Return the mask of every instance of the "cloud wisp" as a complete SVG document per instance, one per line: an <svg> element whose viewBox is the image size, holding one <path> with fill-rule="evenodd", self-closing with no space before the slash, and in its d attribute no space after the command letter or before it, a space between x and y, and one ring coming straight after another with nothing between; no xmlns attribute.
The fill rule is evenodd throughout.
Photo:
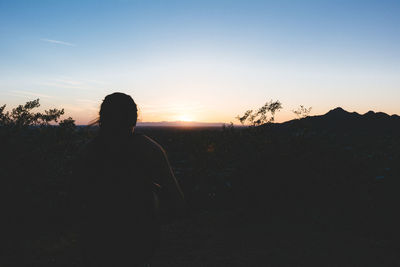
<svg viewBox="0 0 400 267"><path fill-rule="evenodd" d="M76 45L72 43L62 41L51 39L41 38L43 39L39 39L42 41L55 44L63 45L67 46L71 46L75 47Z"/></svg>
<svg viewBox="0 0 400 267"><path fill-rule="evenodd" d="M13 90L9 92L11 92L11 95L21 97L27 97L44 98L55 98L54 96L38 93L34 92L18 90Z"/></svg>

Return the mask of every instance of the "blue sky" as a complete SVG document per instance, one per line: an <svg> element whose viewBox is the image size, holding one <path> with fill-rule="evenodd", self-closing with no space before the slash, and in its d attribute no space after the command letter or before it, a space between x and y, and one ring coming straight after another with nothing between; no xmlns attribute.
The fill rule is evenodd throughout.
<svg viewBox="0 0 400 267"><path fill-rule="evenodd" d="M276 117L280 121L294 118L292 111L300 105L313 106L313 114L321 114L337 106L362 113L372 109L389 113L400 113L400 1L284 1L132 1L128 0L112 1L10 1L0 0L0 104L11 106L39 97L44 107L62 107L81 124L95 118L100 103L106 94L116 91L130 93L139 105L142 121L183 120L234 122L234 117L248 109L258 107L270 99L280 99L285 109Z"/></svg>

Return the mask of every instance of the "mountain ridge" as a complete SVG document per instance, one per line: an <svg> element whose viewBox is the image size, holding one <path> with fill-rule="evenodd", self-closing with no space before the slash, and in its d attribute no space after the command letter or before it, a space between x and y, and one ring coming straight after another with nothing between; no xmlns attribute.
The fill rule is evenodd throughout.
<svg viewBox="0 0 400 267"><path fill-rule="evenodd" d="M387 133L394 134L398 131L400 131L400 116L396 114L392 115L389 115L383 112L369 111L363 114L360 114L356 112L349 112L340 107L337 107L322 115L309 116L305 118L297 119L292 120L278 124L275 124L271 127L287 129L300 128L305 128L321 131L327 131L335 133L340 132L344 133L349 132L358 133L356 132L371 133Z"/></svg>

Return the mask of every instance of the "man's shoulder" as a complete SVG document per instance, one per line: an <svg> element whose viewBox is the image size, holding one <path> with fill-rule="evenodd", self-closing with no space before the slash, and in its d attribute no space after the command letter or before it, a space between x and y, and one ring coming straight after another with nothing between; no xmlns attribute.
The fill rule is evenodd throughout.
<svg viewBox="0 0 400 267"><path fill-rule="evenodd" d="M159 154L164 153L164 150L160 144L159 144L153 139L146 135L142 134L138 134L134 136L136 140L139 144L145 151L146 152L150 154Z"/></svg>

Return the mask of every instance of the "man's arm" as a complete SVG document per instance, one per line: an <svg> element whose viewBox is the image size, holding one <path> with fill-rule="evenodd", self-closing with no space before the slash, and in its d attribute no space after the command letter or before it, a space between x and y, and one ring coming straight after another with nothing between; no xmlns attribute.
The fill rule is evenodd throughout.
<svg viewBox="0 0 400 267"><path fill-rule="evenodd" d="M161 207L164 206L164 209L167 213L177 215L185 213L186 207L183 193L177 180L173 173L172 169L170 165L165 151L162 147L149 137L145 136L146 139L151 142L153 152L151 158L152 162L151 164L152 170L154 174L155 183L159 184L161 188L160 190L161 194L161 201L164 200L167 202L165 206L161 202Z"/></svg>

